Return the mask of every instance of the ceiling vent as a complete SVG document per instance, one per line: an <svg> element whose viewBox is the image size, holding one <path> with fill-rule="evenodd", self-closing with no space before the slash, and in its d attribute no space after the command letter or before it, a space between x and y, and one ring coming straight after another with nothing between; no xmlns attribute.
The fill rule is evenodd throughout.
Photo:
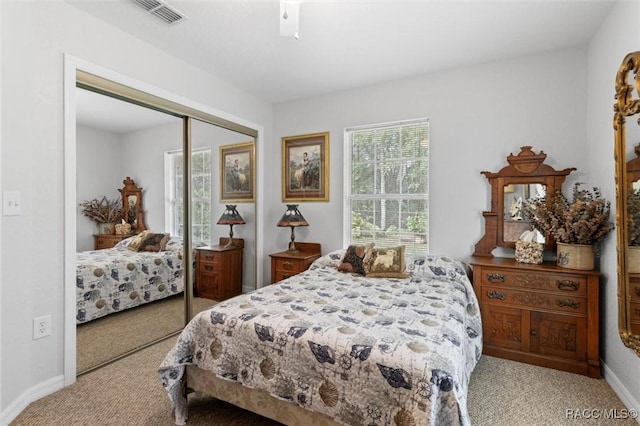
<svg viewBox="0 0 640 426"><path fill-rule="evenodd" d="M131 1L162 20L168 24L172 25L182 21L186 16L165 2L157 0L131 0Z"/></svg>

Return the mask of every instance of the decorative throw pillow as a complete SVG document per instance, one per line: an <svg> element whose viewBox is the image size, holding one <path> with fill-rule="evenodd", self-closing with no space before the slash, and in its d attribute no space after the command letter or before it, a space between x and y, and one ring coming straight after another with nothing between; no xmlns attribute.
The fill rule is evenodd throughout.
<svg viewBox="0 0 640 426"><path fill-rule="evenodd" d="M126 247L130 250L137 252L140 251L139 249L142 242L146 237L149 232L145 230L136 235L137 236L132 237L130 241Z"/></svg>
<svg viewBox="0 0 640 426"><path fill-rule="evenodd" d="M365 276L370 277L399 278L406 278L409 276L405 270L405 245L387 248L375 248L369 251L364 261Z"/></svg>
<svg viewBox="0 0 640 426"><path fill-rule="evenodd" d="M165 251L167 244L169 240L169 234L163 233L153 233L151 232L146 235L144 239L139 246L138 251L143 251L154 252Z"/></svg>
<svg viewBox="0 0 640 426"><path fill-rule="evenodd" d="M365 271L363 262L367 253L371 250L375 243L367 243L363 245L350 245L346 250L342 258L338 267L338 270L344 272L350 272L364 275Z"/></svg>
<svg viewBox="0 0 640 426"><path fill-rule="evenodd" d="M169 234L163 233L156 233L146 230L141 232L132 239L127 248L133 251L139 252L144 251L152 251L154 252L165 251L169 238Z"/></svg>

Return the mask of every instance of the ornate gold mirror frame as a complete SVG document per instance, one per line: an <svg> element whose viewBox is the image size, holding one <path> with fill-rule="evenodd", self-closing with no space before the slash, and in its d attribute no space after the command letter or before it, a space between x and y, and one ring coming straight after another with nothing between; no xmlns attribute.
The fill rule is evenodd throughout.
<svg viewBox="0 0 640 426"><path fill-rule="evenodd" d="M632 144L627 147L625 123L627 117L631 117L640 113L640 99L634 99L634 90L637 97L640 93L640 82L638 74L640 63L640 51L627 54L622 62L617 74L615 84L615 97L613 126L615 133L615 151L616 213L617 245L618 263L617 267L618 277L618 302L619 307L618 324L620 337L626 346L634 350L636 354L640 357L640 273L633 272L637 266L637 260L631 262L630 255L632 250L629 246L629 231L628 224L630 219L628 194L633 185L633 179L630 175L634 159L627 161L627 151L633 152Z"/></svg>

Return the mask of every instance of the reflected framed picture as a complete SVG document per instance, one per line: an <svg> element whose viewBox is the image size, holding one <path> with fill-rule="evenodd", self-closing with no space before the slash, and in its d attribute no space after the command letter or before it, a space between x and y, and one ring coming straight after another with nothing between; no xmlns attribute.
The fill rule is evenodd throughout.
<svg viewBox="0 0 640 426"><path fill-rule="evenodd" d="M254 142L247 142L238 144L220 146L220 201L231 202L253 202L255 197L254 190L255 172L254 155L255 149Z"/></svg>
<svg viewBox="0 0 640 426"><path fill-rule="evenodd" d="M282 137L282 201L329 201L329 132L296 136Z"/></svg>

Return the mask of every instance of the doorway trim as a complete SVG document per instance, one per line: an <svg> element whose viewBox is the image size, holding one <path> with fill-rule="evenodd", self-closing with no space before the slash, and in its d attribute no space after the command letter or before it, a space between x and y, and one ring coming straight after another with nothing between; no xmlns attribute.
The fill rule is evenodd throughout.
<svg viewBox="0 0 640 426"><path fill-rule="evenodd" d="M64 241L63 251L64 255L63 328L63 364L64 386L69 386L76 381L76 370L75 271L77 203L76 194L76 102L75 91L78 71L85 72L152 95L183 107L187 110L198 111L253 130L257 133L256 139L256 155L258 159L263 158L264 146L264 130L263 126L183 97L68 54L64 54L64 91L63 95L64 111ZM264 181L262 164L256 161L256 198L255 202L256 216L255 236L256 264L255 268L256 288L262 281L262 269L258 260L262 258L263 249L261 240L262 226L263 191L262 186Z"/></svg>

